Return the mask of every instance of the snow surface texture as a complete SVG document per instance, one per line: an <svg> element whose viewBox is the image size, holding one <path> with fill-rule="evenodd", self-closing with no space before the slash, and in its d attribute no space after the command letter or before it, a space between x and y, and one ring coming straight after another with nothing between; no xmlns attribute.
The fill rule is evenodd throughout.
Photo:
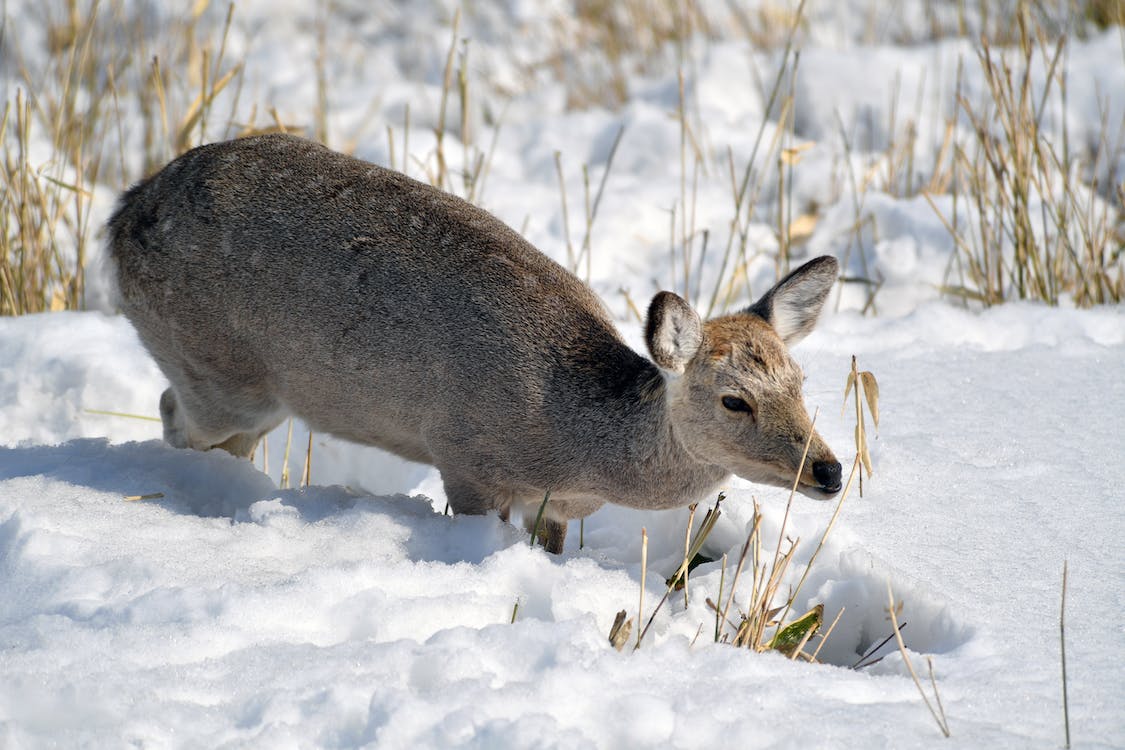
<svg viewBox="0 0 1125 750"><path fill-rule="evenodd" d="M838 410L851 355L880 378L881 427L871 446L877 474L850 498L794 608L823 602L828 619L845 610L816 667L713 643L707 599L719 592L719 562L696 569L687 608L678 596L664 608L640 651L617 653L606 638L617 610L637 614L642 526L650 537L646 611L681 558L687 510L647 513L608 507L586 520L584 550L574 527L559 558L529 548L526 534L494 518L447 517L437 472L369 449L314 435L311 488L277 489L285 430L270 436L270 472L222 454L176 451L160 443L160 424L97 411L154 416L164 380L112 303L93 258L89 303L105 311L0 319L0 746L507 747L946 747L894 648L874 667L847 669L891 629L885 612L888 581L902 605L903 636L919 670L930 653L956 747L1061 746L1062 714L1057 625L1062 561L1071 564L1067 619L1071 727L1076 747L1125 746L1124 630L1117 619L1125 606L1122 428L1125 412L1125 309L1055 310L1020 303L974 314L934 300L954 247L928 203L870 190L863 208L871 223L850 258L886 279L877 299L880 317L860 317L864 296L848 285L813 334L796 349L821 433L849 465L853 421ZM491 136L483 110L506 111L482 203L558 260L565 258L554 153L562 153L574 233L581 233L581 163L598 179L619 126L626 126L594 232L591 280L638 349L641 335L618 290L624 286L639 304L673 277L668 209L680 199L676 75L637 78L621 111L565 109L562 86L530 64L551 35L544 3L510 2L465 17L475 75L514 95L506 104L480 86L472 115L480 142ZM836 117L847 124L859 169L888 144L888 109L919 110L919 142L940 140L947 90L967 43L947 39L904 47L859 47L863 15L847 3L812 4L795 99L798 136L815 143L794 172L794 201L824 207L806 253L844 255L856 216L842 181ZM385 129L412 107L411 151L422 160L432 151L450 8L414 3L333 17L329 132L367 158L387 163ZM247 62L245 97L275 104L285 119L305 119L314 99L312 3L239 2L229 53ZM766 110L753 73L770 78L777 54L750 52L745 41L702 44L687 83L709 162L723 176L728 146L742 165ZM1101 121L1125 120L1125 68L1116 31L1070 46L1071 85L1064 116L1077 142ZM776 541L787 493L732 480L707 556L738 556L757 497L764 507L764 539ZM795 584L834 507L797 497L786 534L802 540L788 584ZM726 180L700 183L695 225L712 228L712 248L722 247L732 211ZM769 216L749 227L763 254L750 266L750 284L760 293L774 275ZM41 31L36 4L16 2L10 27ZM297 424L290 470L299 475L308 433ZM713 249L700 288L710 289L722 253ZM114 190L94 194L100 219L109 215ZM966 86L979 93L980 73L966 66ZM922 5L904 2L903 20ZM220 24L225 6L203 20Z"/></svg>
<svg viewBox="0 0 1125 750"><path fill-rule="evenodd" d="M639 529L650 532L649 607L681 554L686 511L643 513L608 507L586 521L586 547L557 557L528 548L526 535L494 517L443 517L424 497L384 497L339 487L314 450L314 487L282 491L254 466L223 454L176 451L154 440L159 426L81 412L107 403L144 412L162 384L125 320L93 314L44 315L0 322L0 410L7 447L0 450L0 738L5 746L127 743L282 746L711 746L733 741L752 746L928 746L939 737L896 653L860 672L845 668L889 631L884 610L887 580L903 603L904 636L912 652L932 654L954 738L966 746L1057 746L1061 728L1057 619L1062 559L1070 560L1068 619L1071 723L1084 746L1112 746L1125 736L1119 666L1123 631L1105 620L1123 606L1120 436L1125 382L1125 316L1118 308L1077 313L1016 304L976 316L935 303L899 321L832 316L797 351L808 372L808 402L823 406L817 426L844 454L850 429L836 408L851 352L881 378L882 430L873 445L877 473L861 498L850 498L797 604L846 611L821 656L844 667L804 665L711 643L712 617L703 602L719 590L718 562L695 571L690 606L673 598L640 652L616 653L605 639L616 610L635 611L639 582ZM756 495L766 505L766 539L775 538L786 494L734 481L707 553L737 555ZM817 539L832 506L798 499L789 534ZM383 481L406 488L419 477L440 506L435 475L386 459ZM124 496L160 492L164 498L126 503ZM98 432L143 443L79 438Z"/></svg>

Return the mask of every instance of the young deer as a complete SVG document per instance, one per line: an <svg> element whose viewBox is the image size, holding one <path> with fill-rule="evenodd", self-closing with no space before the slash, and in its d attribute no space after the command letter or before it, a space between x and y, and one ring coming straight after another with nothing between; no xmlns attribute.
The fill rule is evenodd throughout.
<svg viewBox="0 0 1125 750"><path fill-rule="evenodd" d="M185 154L126 193L108 227L123 309L171 384L159 401L165 440L172 445L249 456L260 437L293 413L318 430L438 467L450 505L458 513L480 514L495 509L506 519L513 503L534 510L550 491L545 517L546 547L561 552L568 520L586 516L605 502L649 510L685 506L710 494L733 473L753 481L790 487L796 476L811 424L802 402L802 373L786 349L810 332L838 273L834 258L820 257L795 270L748 309L703 322L684 300L668 291L657 294L649 308L645 335L652 362L623 343L594 292L496 218L467 202L399 174L288 135L268 135L203 146ZM828 497L840 490L841 466L820 436L814 433L799 488L812 497Z"/></svg>

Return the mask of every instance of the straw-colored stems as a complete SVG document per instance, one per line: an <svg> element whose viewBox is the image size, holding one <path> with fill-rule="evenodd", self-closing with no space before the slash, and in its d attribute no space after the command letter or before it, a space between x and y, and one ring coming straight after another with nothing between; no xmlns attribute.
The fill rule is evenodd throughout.
<svg viewBox="0 0 1125 750"><path fill-rule="evenodd" d="M846 607L842 607L829 627L824 633L819 643L811 656L810 661L815 662L821 650L825 644L845 611Z"/></svg>
<svg viewBox="0 0 1125 750"><path fill-rule="evenodd" d="M291 416L288 420L287 433L283 455L281 475L279 485L283 489L288 488L290 480L289 462L292 444L293 428L293 420Z"/></svg>
<svg viewBox="0 0 1125 750"><path fill-rule="evenodd" d="M725 498L724 494L720 493L713 508L709 509L704 518L699 531L691 545L685 549L685 554L680 566L668 580L666 589L645 626L638 634L638 645L650 628L656 616L675 588L676 584L683 577L685 589L687 585L687 572L691 561L698 554L721 514L719 507ZM638 616L638 625L641 620Z"/></svg>
<svg viewBox="0 0 1125 750"><path fill-rule="evenodd" d="M1065 744L1066 748L1070 748L1069 710L1068 703L1065 640L1065 610L1067 579L1067 562L1064 558L1059 625L1063 705L1064 712Z"/></svg>
<svg viewBox="0 0 1125 750"><path fill-rule="evenodd" d="M573 272L577 271L577 263L571 238L569 223L569 215L567 203L567 194L561 159L561 152L556 150L554 154L554 159L559 183L561 204L562 219L568 264L568 268Z"/></svg>
<svg viewBox="0 0 1125 750"><path fill-rule="evenodd" d="M836 507L824 531L797 584L788 599L783 613L778 620L780 629L794 602L805 582L810 571L828 536L835 524L844 503L849 494L860 467L860 458L857 454L847 482L841 494Z"/></svg>
<svg viewBox="0 0 1125 750"><path fill-rule="evenodd" d="M780 548L785 532L793 500L806 464L812 437L815 433L815 426L819 411L817 408L814 413L802 452L802 456L787 501L786 506L778 536L778 539L773 565L775 568L780 557Z"/></svg>
<svg viewBox="0 0 1125 750"><path fill-rule="evenodd" d="M643 615L644 595L646 582L647 566L648 538L646 528L642 527L641 568L641 573L637 622L641 623ZM634 650L639 649L644 634L644 630L638 630L637 641Z"/></svg>
<svg viewBox="0 0 1125 750"><path fill-rule="evenodd" d="M594 198L591 203L587 183L586 202L586 227L579 254L575 262L575 271L584 258L586 262L586 272L587 282L590 278L592 258L591 241L592 230L602 198L608 177L612 168L615 155L625 130L625 125L620 125L608 154L605 167ZM570 247L569 231L567 229L567 237L568 251ZM561 179L561 166L557 164ZM565 213L565 195L564 197L564 215Z"/></svg>
<svg viewBox="0 0 1125 750"><path fill-rule="evenodd" d="M694 503L689 506L689 517L685 532L684 549L684 559L690 562L691 532L695 515L698 505ZM689 603L689 597L688 593L689 585L689 571L685 566L683 574L683 580L684 602L686 608Z"/></svg>
<svg viewBox="0 0 1125 750"><path fill-rule="evenodd" d="M719 589L717 599L721 604L723 595L726 569L728 556L724 553L721 561ZM714 607L715 615L715 628L714 639L716 643L720 641L722 618L722 613L718 607Z"/></svg>
<svg viewBox="0 0 1125 750"><path fill-rule="evenodd" d="M950 732L947 721L938 696L936 681L932 682L938 707L937 711L930 702L920 682L907 653L898 624L894 599L889 580L887 585L888 597L888 608L896 641L905 664L926 706L945 737L950 737ZM931 679L933 674L931 664Z"/></svg>
<svg viewBox="0 0 1125 750"><path fill-rule="evenodd" d="M313 444L313 433L311 429L308 432L307 447L303 465L301 485L307 487L310 485L311 479L312 448Z"/></svg>

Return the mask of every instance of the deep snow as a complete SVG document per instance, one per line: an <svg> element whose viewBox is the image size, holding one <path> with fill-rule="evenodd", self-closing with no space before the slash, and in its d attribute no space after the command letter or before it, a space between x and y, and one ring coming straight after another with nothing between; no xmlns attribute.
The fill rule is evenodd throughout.
<svg viewBox="0 0 1125 750"><path fill-rule="evenodd" d="M422 497L384 497L332 485L334 468L314 462L314 488L281 491L256 468L222 454L179 452L152 440L159 426L82 412L107 405L148 413L161 383L124 320L86 312L0 321L3 432L10 447L0 450L0 643L0 721L8 744L190 744L445 746L697 746L735 741L756 746L927 746L940 738L895 652L866 670L800 665L711 643L712 617L702 603L718 589L717 563L695 571L690 608L673 598L641 651L616 653L605 639L616 610L635 611L639 577L639 529L650 532L650 570L667 575L675 566L687 511L648 513L607 508L586 522L586 548L555 558L527 546L526 535L496 519L443 517ZM800 598L845 613L821 656L845 665L889 630L884 612L887 580L904 603L905 641L917 652L935 654L940 688L955 740L960 746L1056 746L1062 733L1057 624L1062 559L1069 558L1068 645L1072 728L1084 746L1115 746L1125 734L1117 658L1125 644L1112 615L1122 607L1120 487L1125 486L1125 465L1114 459L1125 401L1125 313L1117 309L1080 312L1013 305L975 316L935 303L899 321L832 316L797 350L806 367L808 403L821 406L819 429L844 454L849 424L837 411L851 352L880 377L882 422L874 448L877 471L861 498L851 496ZM734 483L707 551L737 555L755 495L765 503L767 539L775 539L786 493ZM832 506L798 498L790 535L817 539ZM386 459L380 481L414 483L419 470ZM77 437L92 433L148 441L117 442ZM125 496L160 492L164 498L127 503ZM355 467L372 449L336 447L355 456ZM663 588L649 575L649 607ZM50 419L20 418L29 407Z"/></svg>
<svg viewBox="0 0 1125 750"><path fill-rule="evenodd" d="M946 747L895 650L863 671L846 668L889 631L885 585L892 584L916 669L932 654L954 747L1060 747L1063 740L1058 628L1062 562L1070 561L1067 642L1072 736L1077 747L1125 747L1123 555L1125 308L1079 311L1019 303L974 313L937 300L953 244L926 200L871 186L862 198L870 226L852 251L850 273L865 263L884 280L876 317L861 317L862 288L849 284L795 355L807 373L806 399L821 433L848 465L853 452L851 410L839 411L851 355L879 378L881 424L872 446L876 475L849 499L795 606L824 602L827 619L846 609L816 666L714 644L706 599L719 591L719 563L696 569L689 607L672 598L640 651L615 652L606 640L615 612L638 607L641 527L649 534L648 612L681 555L687 510L647 513L608 507L586 520L584 550L573 527L562 557L529 548L526 534L494 518L448 518L436 471L315 434L310 488L277 489L285 430L270 436L270 473L221 453L179 452L161 444L159 423L99 411L153 417L164 380L114 305L93 257L87 311L0 320L0 747L357 747ZM583 232L581 164L599 180L617 128L626 125L594 231L591 280L639 351L642 338L621 289L641 306L655 289L680 285L668 246L670 208L680 200L676 73L637 74L622 109L565 110L565 90L535 61L545 47L574 31L550 27L547 3L510 2L467 13L478 145L492 136L485 112L507 109L481 202L558 260L565 257L554 154L561 152L574 235ZM892 107L919 117L919 181L940 132L958 59L973 60L969 42L913 35L911 45L891 45L901 26L920 29L923 4L907 3L875 25L886 35L865 45L863 17L842 4L810 4L795 101L798 140L813 143L793 172L797 208L820 205L820 219L800 256L847 253L855 217L835 118L846 123L861 173L880 163ZM451 6L420 3L365 11L343 2L333 17L329 133L363 157L387 163L386 125L398 126L409 101L414 176L431 155ZM726 164L728 146L741 169L766 109L755 80L771 77L778 54L751 50L744 40L695 41L687 85L709 171L699 186L695 226L712 232L702 288L709 298L733 210ZM237 7L229 54L247 59L246 101L272 102L287 120L305 120L315 97L310 6L245 0ZM1121 36L1115 29L1072 42L1067 58L1073 76L1065 116L1075 142L1090 140L1105 106L1109 123L1125 120ZM763 504L765 540L776 541L787 493L733 480L707 554L738 556L756 497ZM760 294L774 276L768 181L751 235L750 286ZM801 541L795 562L807 562L834 506L797 497L786 534ZM29 66L44 14L31 2L4 10L20 27ZM308 433L295 425L291 471L298 477ZM99 219L109 215L116 189L104 185L94 195ZM980 75L966 63L966 86L979 97ZM17 73L5 66L0 77L9 99ZM218 25L226 8L215 7L203 20Z"/></svg>

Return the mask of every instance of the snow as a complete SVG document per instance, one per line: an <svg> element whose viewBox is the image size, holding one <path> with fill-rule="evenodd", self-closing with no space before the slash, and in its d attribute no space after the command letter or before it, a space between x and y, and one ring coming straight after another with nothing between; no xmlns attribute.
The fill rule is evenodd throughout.
<svg viewBox="0 0 1125 750"><path fill-rule="evenodd" d="M1125 628L1124 514L1125 309L1009 304L981 311L938 299L954 244L927 200L872 187L861 196L868 223L858 237L836 117L846 122L856 170L866 171L886 148L891 107L918 119L920 156L937 147L960 55L970 92L983 85L967 41L917 37L898 47L890 34L928 22L915 2L878 25L890 29L879 45L864 45L862 16L843 4L811 8L795 95L798 137L813 144L794 171L795 214L815 203L822 213L800 258L826 253L848 258L849 274L878 273L877 316L863 316L866 291L853 283L834 294L817 330L795 349L819 431L848 466L854 453L852 409L839 410L852 355L880 381L880 426L871 444L876 474L849 497L795 604L797 612L823 602L828 620L844 611L816 666L715 643L707 599L729 584L757 499L763 504L763 539L776 544L788 493L733 479L705 553L716 560L692 572L688 605L679 594L664 606L640 650L615 651L606 638L619 609L635 618L641 581L641 528L649 534L645 619L681 558L688 510L647 513L608 506L585 521L583 549L575 523L560 557L529 547L527 533L494 517L448 517L437 471L322 435L312 435L311 487L280 488L285 427L269 436L268 465L164 446L155 417L164 379L112 302L99 257L91 259L90 310L0 319L0 747L705 747L945 747L894 645L870 668L848 668L891 631L886 611L889 582L914 668L931 656L955 747L1056 747L1063 743L1058 624L1063 560L1069 564L1066 630L1071 732L1076 747L1125 747ZM619 126L626 125L592 235L591 282L639 351L642 332L621 291L642 307L655 290L683 284L668 244L672 207L681 205L676 72L637 71L622 108L564 109L566 91L537 63L544 47L574 30L551 28L547 4L522 0L464 16L462 34L471 40L476 144L488 143L498 113L507 106L481 202L558 260L566 258L555 155L559 151L568 193L571 238L584 233L582 165L596 187ZM345 2L333 18L329 134L367 159L387 163L386 125L399 127L410 104L412 175L431 154L453 3L414 4L368 12ZM780 56L724 37L697 43L688 89L707 169L698 186L694 225L712 232L698 298L709 301L733 213L726 149L742 170L767 106L755 80L772 79ZM311 5L246 1L238 4L228 55L247 62L245 101L274 102L285 120L307 121L315 97ZM1125 77L1117 29L1072 41L1067 119L1075 141L1091 139L1104 107L1109 123L1123 120ZM801 541L785 584L796 584L835 507L797 496L784 533ZM749 287L760 294L773 279L775 243L766 207L775 176L754 211ZM296 423L289 466L292 478L301 474L309 433ZM40 27L44 20L31 4L13 3L7 16ZM96 222L109 214L115 189L95 194ZM446 136L460 161L456 116ZM209 10L202 23L221 24L225 6ZM14 89L15 69L4 67L5 94Z"/></svg>
<svg viewBox="0 0 1125 750"><path fill-rule="evenodd" d="M712 643L713 618L703 601L718 592L718 563L696 569L689 608L672 600L640 651L617 653L605 639L616 610L635 612L639 583L639 529L651 535L647 601L656 602L681 550L686 511L643 513L612 507L586 521L585 547L556 558L528 547L526 535L494 518L444 517L423 497L384 496L343 488L314 447L314 487L282 490L256 468L223 454L176 451L153 439L159 425L81 412L113 401L125 381L152 398L161 382L126 322L95 313L42 315L0 321L6 358L1 414L38 410L53 419L7 418L0 458L0 664L0 736L13 748L44 743L296 746L693 746L741 739L754 746L928 745L937 734L895 652L861 672L845 669L889 630L884 612L887 580L903 603L904 638L916 654L933 654L954 737L967 745L1057 743L1061 720L1057 625L1062 560L1069 559L1068 646L1072 727L1089 746L1113 746L1125 732L1114 654L1122 653L1122 630L1104 622L1125 603L1119 540L1125 527L1117 510L1125 469L1117 454L1125 392L1125 315L1119 308L1080 312L1016 304L976 315L937 302L899 320L834 315L797 350L809 376L806 391L825 439L845 452L850 428L837 409L851 352L881 379L881 430L873 446L877 471L861 498L850 497L797 603L846 610L821 657L845 667L801 665ZM737 555L755 496L766 505L766 539L775 539L786 494L734 482L707 552ZM827 523L828 505L797 499L788 534L813 541ZM67 334L91 342L65 351L56 346ZM400 482L415 482L417 468L402 463ZM128 502L123 497L152 493L162 498ZM799 546L798 564L813 552L810 544ZM101 430L115 440L78 437ZM69 425L56 405L70 403Z"/></svg>

